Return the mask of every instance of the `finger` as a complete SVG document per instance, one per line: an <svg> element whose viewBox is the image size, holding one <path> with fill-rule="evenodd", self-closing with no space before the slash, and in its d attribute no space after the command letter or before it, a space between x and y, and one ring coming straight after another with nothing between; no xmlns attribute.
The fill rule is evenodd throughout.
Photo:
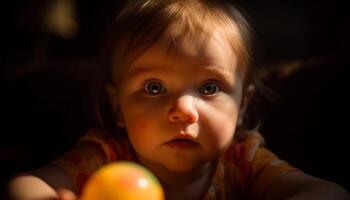
<svg viewBox="0 0 350 200"><path fill-rule="evenodd" d="M67 189L58 189L57 192L59 199L60 200L77 200L77 198L76 194L71 191Z"/></svg>

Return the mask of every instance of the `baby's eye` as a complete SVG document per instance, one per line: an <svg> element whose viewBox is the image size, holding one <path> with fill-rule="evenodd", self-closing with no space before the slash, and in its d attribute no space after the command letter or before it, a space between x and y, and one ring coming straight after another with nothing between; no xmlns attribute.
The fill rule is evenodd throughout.
<svg viewBox="0 0 350 200"><path fill-rule="evenodd" d="M165 87L164 87L162 82L157 80L152 80L147 82L146 82L144 86L144 90L147 94L154 95L158 95L166 92L166 91Z"/></svg>
<svg viewBox="0 0 350 200"><path fill-rule="evenodd" d="M215 95L221 92L222 91L220 87L217 83L213 82L206 82L204 83L200 86L199 91L200 94L210 96Z"/></svg>

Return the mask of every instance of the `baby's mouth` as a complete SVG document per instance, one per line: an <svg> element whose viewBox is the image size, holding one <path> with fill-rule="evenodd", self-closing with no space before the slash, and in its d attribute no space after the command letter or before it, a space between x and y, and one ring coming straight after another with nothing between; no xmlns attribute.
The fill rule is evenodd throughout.
<svg viewBox="0 0 350 200"><path fill-rule="evenodd" d="M192 140L184 138L177 138L165 143L166 145L167 146L173 149L178 150L186 150L194 148L200 145L196 142Z"/></svg>

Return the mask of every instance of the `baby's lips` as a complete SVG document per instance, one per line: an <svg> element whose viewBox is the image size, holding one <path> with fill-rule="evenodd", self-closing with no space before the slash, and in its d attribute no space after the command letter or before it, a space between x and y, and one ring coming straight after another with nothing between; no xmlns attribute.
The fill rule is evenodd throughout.
<svg viewBox="0 0 350 200"><path fill-rule="evenodd" d="M197 143L196 140L196 138L192 136L197 134L185 133L181 133L179 134L171 140L177 140L177 139L181 140L181 139L185 140L189 140L193 142Z"/></svg>

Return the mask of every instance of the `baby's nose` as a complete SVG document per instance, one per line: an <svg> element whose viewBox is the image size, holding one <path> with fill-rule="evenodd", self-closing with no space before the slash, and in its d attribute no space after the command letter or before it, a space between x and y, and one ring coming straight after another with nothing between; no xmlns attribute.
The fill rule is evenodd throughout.
<svg viewBox="0 0 350 200"><path fill-rule="evenodd" d="M174 122L181 122L190 124L194 123L198 121L198 112L195 105L195 100L193 96L189 95L184 95L176 99L169 111L169 121Z"/></svg>

